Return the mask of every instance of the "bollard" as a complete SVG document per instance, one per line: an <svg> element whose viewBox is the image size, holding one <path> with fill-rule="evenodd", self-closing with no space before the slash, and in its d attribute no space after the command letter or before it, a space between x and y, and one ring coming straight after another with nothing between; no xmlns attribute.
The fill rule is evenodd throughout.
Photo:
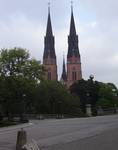
<svg viewBox="0 0 118 150"><path fill-rule="evenodd" d="M27 142L27 136L26 131L23 130L23 127L19 132L18 130L17 137L16 146L16 150L22 150L22 148Z"/></svg>

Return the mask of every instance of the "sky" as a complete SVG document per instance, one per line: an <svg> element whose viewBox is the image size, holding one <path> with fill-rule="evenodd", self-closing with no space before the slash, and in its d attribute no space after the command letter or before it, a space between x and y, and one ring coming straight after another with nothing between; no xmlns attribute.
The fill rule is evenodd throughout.
<svg viewBox="0 0 118 150"><path fill-rule="evenodd" d="M103 82L110 82L116 84L118 88L118 1L116 0L73 0L73 8L77 33L79 37L79 46L81 57L83 78L88 79L91 73L94 75L95 80ZM20 47L25 48L28 50L32 57L42 61L43 52L44 48L44 38L46 30L48 10L48 4L49 0L0 0L0 48L7 48ZM57 57L58 69L59 79L62 71L63 52L66 58L68 46L68 38L70 23L71 9L71 5L70 0L50 0L51 6L51 16L53 31L55 38L55 49Z"/></svg>

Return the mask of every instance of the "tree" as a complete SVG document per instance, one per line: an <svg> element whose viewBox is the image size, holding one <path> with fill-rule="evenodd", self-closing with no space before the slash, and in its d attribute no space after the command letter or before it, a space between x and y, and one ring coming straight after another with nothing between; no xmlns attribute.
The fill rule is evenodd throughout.
<svg viewBox="0 0 118 150"><path fill-rule="evenodd" d="M52 114L73 114L74 116L75 112L79 116L80 111L79 106L80 106L80 102L78 98L78 97L75 96L71 94L67 88L59 82L55 81L42 81L37 88L35 96L35 106L37 113L41 113L41 114L45 113Z"/></svg>
<svg viewBox="0 0 118 150"><path fill-rule="evenodd" d="M112 83L101 83L99 84L100 86L99 95L99 99L97 103L97 105L102 107L103 108L107 108L114 107L115 103L118 107L118 91L116 86Z"/></svg>
<svg viewBox="0 0 118 150"><path fill-rule="evenodd" d="M13 49L2 49L0 55L0 76L6 77L13 76L20 76L30 79L34 79L32 80L38 81L42 79L44 74L44 66L41 65L37 60L33 59L31 59L29 54L25 49L19 48L15 48Z"/></svg>
<svg viewBox="0 0 118 150"><path fill-rule="evenodd" d="M81 104L81 108L84 114L85 112L86 114L86 104L90 104L92 105L93 113L96 113L94 112L95 110L95 106L98 99L99 87L99 85L97 81L94 81L90 79L88 80L81 79L83 80L79 80L79 81L74 83L70 88L71 93L73 93L77 95L78 96L79 96Z"/></svg>
<svg viewBox="0 0 118 150"><path fill-rule="evenodd" d="M29 54L25 49L19 48L14 48L12 49L2 49L0 53L0 79L2 84L0 86L0 98L1 104L3 108L4 112L5 112L9 115L12 114L17 113L21 114L28 110L32 105L33 93L36 87L43 78L44 74L44 70L45 70L44 66L40 64L41 63L34 59L31 59Z"/></svg>

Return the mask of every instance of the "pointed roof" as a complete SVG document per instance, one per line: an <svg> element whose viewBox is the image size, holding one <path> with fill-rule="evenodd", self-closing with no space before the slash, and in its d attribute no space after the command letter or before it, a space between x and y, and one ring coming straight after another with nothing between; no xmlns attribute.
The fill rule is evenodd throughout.
<svg viewBox="0 0 118 150"><path fill-rule="evenodd" d="M70 28L70 32L68 38L68 51L67 58L71 58L72 56L79 57L80 57L78 43L78 35L76 33L75 23L74 19L73 10L73 5L71 5L71 15Z"/></svg>
<svg viewBox="0 0 118 150"><path fill-rule="evenodd" d="M50 7L48 7L48 19L47 23L46 36L52 36L53 35L52 30L51 20L50 13Z"/></svg>
<svg viewBox="0 0 118 150"><path fill-rule="evenodd" d="M48 57L56 59L55 48L55 39L53 35L52 26L51 22L50 9L50 5L49 3L48 10L48 17L47 24L46 35L44 39L44 50L43 59L47 59Z"/></svg>
<svg viewBox="0 0 118 150"><path fill-rule="evenodd" d="M61 80L66 81L67 81L67 76L66 72L65 61L64 56L63 58L63 69L62 73Z"/></svg>
<svg viewBox="0 0 118 150"><path fill-rule="evenodd" d="M76 31L74 18L73 11L73 7L71 5L71 16L70 29L70 35L76 35Z"/></svg>

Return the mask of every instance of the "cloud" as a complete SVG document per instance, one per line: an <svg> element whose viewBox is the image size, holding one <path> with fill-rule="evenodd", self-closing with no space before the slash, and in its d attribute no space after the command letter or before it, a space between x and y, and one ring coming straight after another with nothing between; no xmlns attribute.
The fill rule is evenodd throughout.
<svg viewBox="0 0 118 150"><path fill-rule="evenodd" d="M10 16L9 20L10 21L6 23L4 22L0 22L0 40L1 38L0 47L3 48L9 48L14 47L16 46L25 48L29 50L32 56L33 57L37 57L35 58L40 59L42 58L43 44L44 28L45 27L41 25L43 24L38 24L35 22L30 21L32 20L28 20L28 18L22 14L16 14L12 16Z"/></svg>
<svg viewBox="0 0 118 150"><path fill-rule="evenodd" d="M80 46L82 54L83 73L87 79L87 76L92 73L93 74L94 74L96 79L105 82L113 82L117 84L118 85L117 77L118 71L118 66L117 68L118 63L117 59L118 55L117 51L118 47L117 43L118 35L117 36L118 31L117 27L118 23L116 24L112 23L111 25L108 25L108 22L105 21L104 24L99 20L85 24L81 24L80 36Z"/></svg>

